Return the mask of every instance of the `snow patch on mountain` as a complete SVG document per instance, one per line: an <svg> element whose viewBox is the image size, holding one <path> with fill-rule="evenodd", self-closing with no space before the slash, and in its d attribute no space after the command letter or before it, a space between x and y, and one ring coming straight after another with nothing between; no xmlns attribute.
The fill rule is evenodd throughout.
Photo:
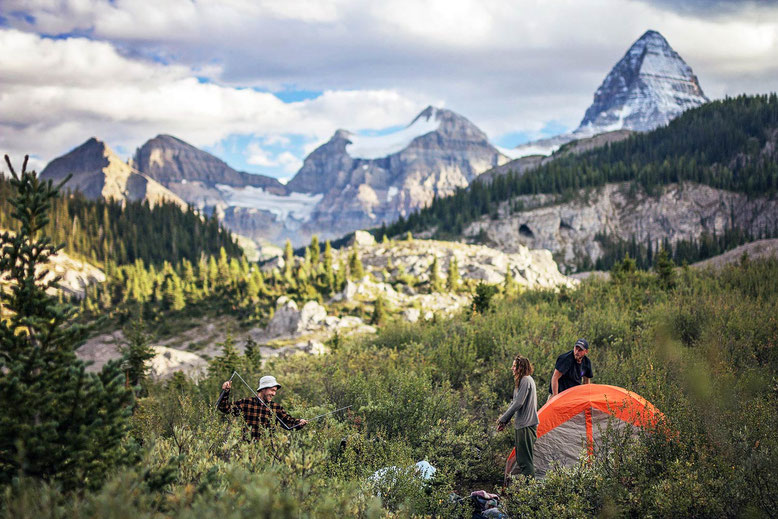
<svg viewBox="0 0 778 519"><path fill-rule="evenodd" d="M350 142L346 147L347 152L352 158L369 159L378 159L397 153L405 149L416 138L438 130L440 122L437 118L436 110L432 110L427 117L419 117L406 127L397 131L383 135L367 136L350 133L348 138Z"/></svg>
<svg viewBox="0 0 778 519"><path fill-rule="evenodd" d="M221 193L228 205L233 206L260 209L272 213L280 220L286 220L290 217L301 222L308 221L316 205L322 198L323 194L311 195L302 193L292 192L285 196L276 195L268 192L264 188L250 187L237 188L217 183L217 188Z"/></svg>
<svg viewBox="0 0 778 519"><path fill-rule="evenodd" d="M398 193L399 195L399 189L396 187L392 186L388 188L386 199L387 202L391 202Z"/></svg>

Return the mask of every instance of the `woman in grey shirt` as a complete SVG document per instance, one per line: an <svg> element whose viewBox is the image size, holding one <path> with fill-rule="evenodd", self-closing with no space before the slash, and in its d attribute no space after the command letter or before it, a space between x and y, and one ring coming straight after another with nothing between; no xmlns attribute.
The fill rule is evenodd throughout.
<svg viewBox="0 0 778 519"><path fill-rule="evenodd" d="M537 398L535 382L531 375L535 371L529 360L521 355L517 355L513 362L512 368L515 384L512 403L508 409L498 420L497 430L502 431L515 413L514 427L515 436L516 464L522 474L528 477L534 477L534 445L537 438L537 426L539 422L537 412Z"/></svg>

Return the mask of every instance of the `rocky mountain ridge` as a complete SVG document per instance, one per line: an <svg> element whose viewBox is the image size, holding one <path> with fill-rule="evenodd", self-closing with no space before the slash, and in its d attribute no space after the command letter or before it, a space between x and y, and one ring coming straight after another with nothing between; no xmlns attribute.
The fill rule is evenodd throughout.
<svg viewBox="0 0 778 519"><path fill-rule="evenodd" d="M141 199L146 195L172 199L183 205L188 203L208 214L215 213L229 229L258 243L292 241L295 246L306 244L315 233L322 239L337 238L351 231L390 222L428 204L437 196L446 196L467 185L482 172L510 160L489 143L487 136L467 119L451 111L430 106L417 115L406 128L376 136L366 136L340 130L310 154L297 174L286 187L272 178L235 171L219 159L170 135L159 135L138 148L133 159L126 165L103 143L95 138L50 163L44 171L44 177L59 179L71 172L75 175L70 185L90 197Z"/></svg>
<svg viewBox="0 0 778 519"><path fill-rule="evenodd" d="M649 30L637 40L611 70L595 93L593 103L588 107L578 128L572 132L530 142L517 147L516 151L523 155L541 154L548 155L567 142L606 132L624 129L636 131L648 131L667 124L685 110L699 106L709 101L703 92L691 68L669 44L658 31Z"/></svg>
<svg viewBox="0 0 778 519"><path fill-rule="evenodd" d="M390 222L430 203L433 198L452 194L458 187L465 187L482 172L510 160L490 144L486 135L467 119L449 110L427 107L404 129L388 136L372 137L359 136L340 130L326 143L311 153L298 173L288 186L290 190L298 190L322 196L306 222L301 227L299 233L305 242L313 233L325 238L334 238L355 230Z"/></svg>
<svg viewBox="0 0 778 519"><path fill-rule="evenodd" d="M581 190L573 201L560 203L555 195L538 195L522 196L500 204L498 220L483 217L467 226L462 234L465 239L482 241L502 251L511 252L520 247L543 248L552 252L560 265L568 269L574 268L577 260L587 255L593 262L603 254L602 244L596 239L598 235L608 235L618 239L629 240L634 236L641 244L650 239L658 244L665 239L673 243L682 239L696 238L705 233L721 235L726 228L736 228L749 232L755 236L778 229L778 200L766 197L758 198L692 183L672 184L662 187L657 197L631 189L629 183L606 185L599 189ZM512 213L511 208L517 200L527 209Z"/></svg>
<svg viewBox="0 0 778 519"><path fill-rule="evenodd" d="M40 179L50 179L58 183L69 175L73 176L63 188L80 191L88 198L96 198L113 199L119 201L148 201L152 206L165 201L176 203L183 208L187 208L187 203L174 193L158 182L140 172L121 160L105 143L93 137L65 155L50 162L40 174Z"/></svg>
<svg viewBox="0 0 778 519"><path fill-rule="evenodd" d="M264 189L271 193L279 195L286 194L287 190L277 179L262 175L236 171L220 159L177 138L169 135L158 135L137 149L131 163L137 169L175 192L191 197L191 187L182 187L193 183L207 189L222 185L237 187L251 186ZM218 190L213 194L218 197Z"/></svg>
<svg viewBox="0 0 778 519"><path fill-rule="evenodd" d="M624 140L635 132L629 130L616 130L589 137L585 137L562 144L553 154L548 156L539 154L523 156L491 169L479 176L478 180L482 182L489 182L497 176L512 172L520 176L529 171L540 167L556 159L564 156L581 154L598 147Z"/></svg>

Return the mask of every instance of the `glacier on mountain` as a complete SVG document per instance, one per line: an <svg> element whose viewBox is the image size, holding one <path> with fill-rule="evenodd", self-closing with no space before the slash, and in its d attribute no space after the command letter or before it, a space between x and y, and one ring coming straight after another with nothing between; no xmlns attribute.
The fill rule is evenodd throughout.
<svg viewBox="0 0 778 519"><path fill-rule="evenodd" d="M276 195L268 192L264 189L250 186L238 188L217 183L216 187L220 192L229 206L249 208L257 208L275 215L281 222L291 218L299 222L308 221L317 203L322 199L323 195L319 194L313 195L294 192L284 195Z"/></svg>

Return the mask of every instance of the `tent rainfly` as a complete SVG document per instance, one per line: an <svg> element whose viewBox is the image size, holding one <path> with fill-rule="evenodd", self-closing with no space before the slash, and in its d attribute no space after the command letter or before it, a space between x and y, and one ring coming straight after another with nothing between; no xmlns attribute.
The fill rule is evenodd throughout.
<svg viewBox="0 0 778 519"><path fill-rule="evenodd" d="M534 452L534 461L536 477L543 478L548 471L556 466L563 467L573 466L578 460L580 454L585 447L589 455L593 455L610 422L612 428L622 429L626 427L637 428L655 425L662 415L652 404L640 396L620 387L597 384L585 384L568 389L551 398L538 412L539 422ZM506 480L513 470L515 463L515 448L507 459L505 472Z"/></svg>

